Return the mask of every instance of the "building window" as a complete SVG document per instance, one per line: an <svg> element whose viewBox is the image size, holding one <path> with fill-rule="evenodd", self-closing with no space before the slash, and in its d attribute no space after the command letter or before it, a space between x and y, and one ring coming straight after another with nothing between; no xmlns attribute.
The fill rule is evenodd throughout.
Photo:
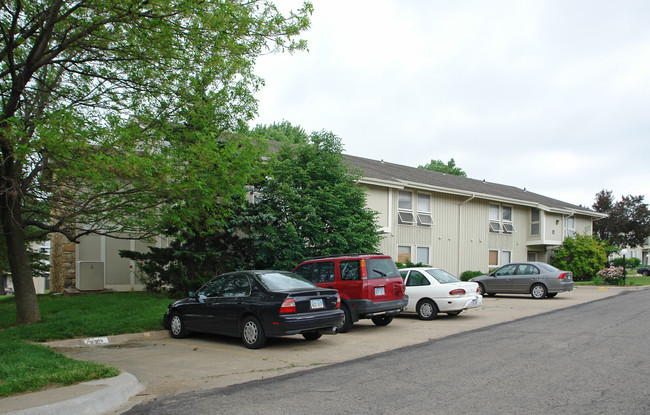
<svg viewBox="0 0 650 415"><path fill-rule="evenodd" d="M416 252L416 257L417 263L422 263L420 264L428 265L429 263L429 247L417 247Z"/></svg>
<svg viewBox="0 0 650 415"><path fill-rule="evenodd" d="M511 251L506 251L490 250L488 251L489 257L489 269L493 269L508 264L512 262L512 255Z"/></svg>
<svg viewBox="0 0 650 415"><path fill-rule="evenodd" d="M415 217L413 213L412 200L412 193L407 191L399 191L398 198L398 224L415 224Z"/></svg>
<svg viewBox="0 0 650 415"><path fill-rule="evenodd" d="M527 261L532 262L536 262L537 260L537 253L532 251L528 251L527 254Z"/></svg>
<svg viewBox="0 0 650 415"><path fill-rule="evenodd" d="M489 266L490 268L494 268L498 267L499 262L498 261L498 251L494 250L490 250L489 253Z"/></svg>
<svg viewBox="0 0 650 415"><path fill-rule="evenodd" d="M404 263L411 262L411 247L409 246L398 246L398 262Z"/></svg>
<svg viewBox="0 0 650 415"><path fill-rule="evenodd" d="M512 220L512 206L502 206L494 204L489 204L489 231L497 233L501 232L506 233L513 233L516 231Z"/></svg>
<svg viewBox="0 0 650 415"><path fill-rule="evenodd" d="M509 264L511 262L511 252L509 251L502 251L501 254L501 265Z"/></svg>
<svg viewBox="0 0 650 415"><path fill-rule="evenodd" d="M508 206L503 206L502 209L502 220L503 232L506 233L513 233L516 231L514 226L512 222L512 207Z"/></svg>
<svg viewBox="0 0 650 415"><path fill-rule="evenodd" d="M571 216L572 217L568 217L567 222L567 226L568 236L572 238L575 237L575 217Z"/></svg>
<svg viewBox="0 0 650 415"><path fill-rule="evenodd" d="M398 208L401 209L412 210L412 193L407 191L399 191L398 202Z"/></svg>
<svg viewBox="0 0 650 415"><path fill-rule="evenodd" d="M411 224L415 223L415 221L413 213L409 212L398 211L398 223L401 224Z"/></svg>
<svg viewBox="0 0 650 415"><path fill-rule="evenodd" d="M417 226L430 226L434 225L431 214L430 200L430 196L426 194L422 194L418 193L417 220Z"/></svg>
<svg viewBox="0 0 650 415"><path fill-rule="evenodd" d="M489 207L489 228L490 232L501 232L502 228L501 229L501 224L499 219L500 217L500 210L499 205L494 205L490 204Z"/></svg>
<svg viewBox="0 0 650 415"><path fill-rule="evenodd" d="M536 208L531 208L531 223L530 234L533 235L539 235L540 233L540 210Z"/></svg>

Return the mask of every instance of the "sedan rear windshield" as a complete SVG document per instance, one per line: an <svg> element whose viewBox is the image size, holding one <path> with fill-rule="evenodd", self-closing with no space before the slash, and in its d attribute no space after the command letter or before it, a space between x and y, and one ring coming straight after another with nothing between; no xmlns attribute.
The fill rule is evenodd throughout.
<svg viewBox="0 0 650 415"><path fill-rule="evenodd" d="M298 275L293 273L281 273L271 273L257 274L256 276L259 282L270 291L283 291L295 289L308 289L317 288L315 285Z"/></svg>
<svg viewBox="0 0 650 415"><path fill-rule="evenodd" d="M560 270L548 264L543 263L539 263L538 265L543 268L547 271L552 272L556 272Z"/></svg>
<svg viewBox="0 0 650 415"><path fill-rule="evenodd" d="M366 261L367 267L368 278L372 279L385 278L400 278L400 275L394 262L389 258L377 258L375 259L369 259Z"/></svg>
<svg viewBox="0 0 650 415"><path fill-rule="evenodd" d="M435 278L440 284L456 283L461 281L455 277L451 274L441 269L427 269L426 272Z"/></svg>

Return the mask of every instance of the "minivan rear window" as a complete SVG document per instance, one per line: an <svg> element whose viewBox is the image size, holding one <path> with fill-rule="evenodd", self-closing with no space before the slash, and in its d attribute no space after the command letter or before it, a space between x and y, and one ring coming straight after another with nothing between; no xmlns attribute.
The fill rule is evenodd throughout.
<svg viewBox="0 0 650 415"><path fill-rule="evenodd" d="M375 259L370 259L366 260L366 264L367 268L368 278L372 279L385 278L398 278L400 277L399 273L395 264L391 258L377 258Z"/></svg>

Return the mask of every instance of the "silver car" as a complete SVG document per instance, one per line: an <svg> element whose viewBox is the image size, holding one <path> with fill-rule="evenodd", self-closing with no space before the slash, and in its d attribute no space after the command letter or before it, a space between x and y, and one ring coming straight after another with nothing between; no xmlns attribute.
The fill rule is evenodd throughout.
<svg viewBox="0 0 650 415"><path fill-rule="evenodd" d="M487 275L479 276L469 280L478 283L481 295L492 295L498 293L529 294L535 299L540 299L546 297L552 298L558 293L573 290L574 286L571 271L563 271L545 263L539 262L524 262L520 263L512 263L504 266Z"/></svg>

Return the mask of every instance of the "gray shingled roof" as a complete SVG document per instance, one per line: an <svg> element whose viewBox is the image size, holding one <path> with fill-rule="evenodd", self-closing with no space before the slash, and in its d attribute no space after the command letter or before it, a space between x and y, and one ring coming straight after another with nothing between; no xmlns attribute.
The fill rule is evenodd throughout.
<svg viewBox="0 0 650 415"><path fill-rule="evenodd" d="M468 178L417 168L348 155L344 155L344 160L360 170L363 175L362 183L368 183L377 180L413 188L429 188L434 187L439 191L452 194L474 195L479 198L490 199L505 199L511 203L533 206L537 205L542 209L557 209L563 211L574 212L602 218L602 214L581 206L578 206L515 187Z"/></svg>

